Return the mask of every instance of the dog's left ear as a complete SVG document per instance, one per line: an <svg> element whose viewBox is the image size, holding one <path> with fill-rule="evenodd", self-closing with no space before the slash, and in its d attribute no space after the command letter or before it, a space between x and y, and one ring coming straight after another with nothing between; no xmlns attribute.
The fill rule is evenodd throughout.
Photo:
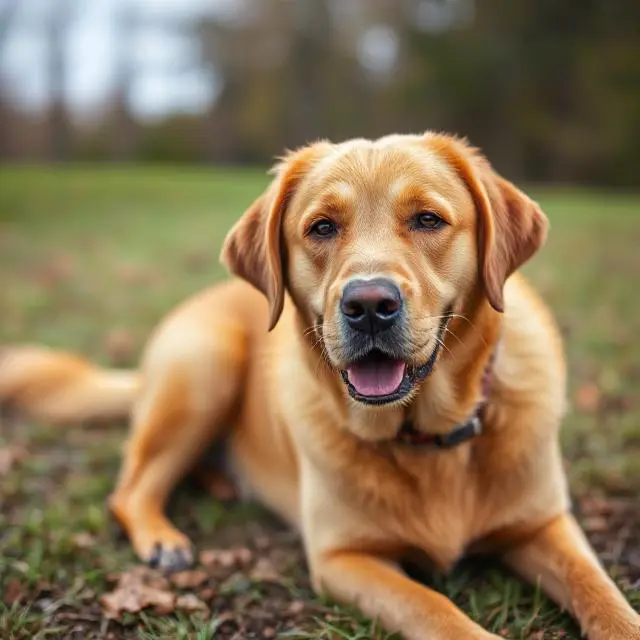
<svg viewBox="0 0 640 640"><path fill-rule="evenodd" d="M486 158L476 149L459 140L446 139L437 135L434 141L447 156L467 185L475 202L478 213L478 242L480 275L487 298L492 306L499 312L504 312L503 288L508 277L534 255L543 245L546 239L549 225L548 220L538 204L494 170Z"/></svg>
<svg viewBox="0 0 640 640"><path fill-rule="evenodd" d="M225 239L220 256L221 261L229 271L247 281L264 294L269 303L269 332L275 327L282 312L284 303L285 285L284 278L285 248L282 241L282 220L288 205L292 198L298 185L313 163L329 147L328 143L319 142L290 153L274 168L275 178L264 193L257 198L232 228Z"/></svg>
<svg viewBox="0 0 640 640"><path fill-rule="evenodd" d="M486 295L492 306L500 312L504 312L503 288L508 277L534 255L545 243L549 225L548 220L538 204L507 180L500 176L484 160L480 174L487 196L486 201L481 198L479 236L480 262Z"/></svg>

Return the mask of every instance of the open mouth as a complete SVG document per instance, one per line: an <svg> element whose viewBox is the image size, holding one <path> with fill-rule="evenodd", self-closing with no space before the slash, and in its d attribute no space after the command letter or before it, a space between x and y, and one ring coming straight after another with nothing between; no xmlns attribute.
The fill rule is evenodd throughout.
<svg viewBox="0 0 640 640"><path fill-rule="evenodd" d="M352 385L356 392L362 396L381 397L389 395L398 390L405 376L407 368L406 363L401 360L392 359L379 351L373 350L366 356L348 366L346 370L348 382Z"/></svg>
<svg viewBox="0 0 640 640"><path fill-rule="evenodd" d="M437 356L438 349L436 348L426 364L419 367L412 367L402 360L391 357L378 350L374 349L365 356L351 363L341 374L351 396L356 400L365 404L380 405L398 401L408 395L417 383L423 380L429 375Z"/></svg>

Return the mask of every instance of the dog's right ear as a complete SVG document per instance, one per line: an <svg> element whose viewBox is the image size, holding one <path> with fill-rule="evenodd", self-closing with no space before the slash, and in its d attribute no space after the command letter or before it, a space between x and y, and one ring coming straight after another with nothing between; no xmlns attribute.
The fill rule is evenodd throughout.
<svg viewBox="0 0 640 640"><path fill-rule="evenodd" d="M538 205L514 185L498 174L479 150L472 147L465 141L449 136L428 134L429 143L446 157L466 184L478 210L478 228L479 272L487 298L495 310L504 312L504 301L503 288L508 277L534 255L545 242L549 224L546 216Z"/></svg>
<svg viewBox="0 0 640 640"><path fill-rule="evenodd" d="M220 256L221 261L230 272L244 279L264 294L269 303L269 332L275 327L283 310L285 289L284 276L286 249L283 245L282 232L282 222L286 209L300 182L312 166L330 147L329 143L319 142L288 154L274 168L275 178L265 192L258 197L232 228L225 239Z"/></svg>

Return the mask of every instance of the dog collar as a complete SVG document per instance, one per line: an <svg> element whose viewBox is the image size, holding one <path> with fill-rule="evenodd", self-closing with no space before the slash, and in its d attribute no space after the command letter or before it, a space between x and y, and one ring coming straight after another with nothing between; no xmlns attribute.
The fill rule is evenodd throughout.
<svg viewBox="0 0 640 640"><path fill-rule="evenodd" d="M452 448L482 433L482 422L478 410L473 416L463 423L456 425L452 430L445 434L434 434L422 433L415 428L411 420L406 420L402 425L396 437L396 441L404 445L417 446L427 446L429 445L444 449Z"/></svg>
<svg viewBox="0 0 640 640"><path fill-rule="evenodd" d="M395 439L400 444L417 447L432 446L443 449L452 448L482 433L483 425L481 415L491 391L492 373L496 355L496 349L494 349L485 369L481 382L482 394L482 399L475 409L472 415L465 421L457 425L446 434L434 434L424 433L415 428L412 420L408 419L403 422Z"/></svg>

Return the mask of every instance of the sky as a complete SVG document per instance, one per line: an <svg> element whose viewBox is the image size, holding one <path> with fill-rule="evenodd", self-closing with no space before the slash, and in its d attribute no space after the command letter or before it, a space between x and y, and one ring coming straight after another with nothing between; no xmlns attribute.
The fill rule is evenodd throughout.
<svg viewBox="0 0 640 640"><path fill-rule="evenodd" d="M209 15L224 19L233 13L235 0L73 0L75 15L66 46L69 70L65 91L70 108L80 115L100 106L113 89L115 77L115 61L118 51L113 25L122 8L131 7L149 26L139 29L131 44L131 56L138 70L137 79L131 95L131 106L137 115L149 118L159 117L171 111L201 111L214 100L218 89L216 76L196 64L198 57L197 43L161 27L160 22L171 23L199 15ZM0 59L0 72L3 84L17 102L27 109L39 109L45 104L48 93L46 77L47 48L43 30L49 11L56 8L59 0L0 0L0 4L16 1L20 4Z"/></svg>

